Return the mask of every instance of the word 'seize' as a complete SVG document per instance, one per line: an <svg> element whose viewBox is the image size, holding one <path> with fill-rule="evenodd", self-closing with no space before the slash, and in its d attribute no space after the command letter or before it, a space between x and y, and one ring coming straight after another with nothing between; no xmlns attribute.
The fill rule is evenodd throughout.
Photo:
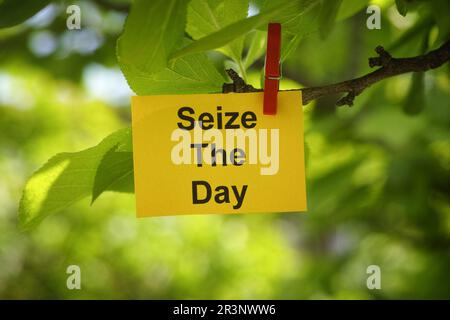
<svg viewBox="0 0 450 320"><path fill-rule="evenodd" d="M185 106L178 110L178 117L186 122L178 122L177 124L180 129L193 130L195 126L195 122L197 121L201 124L201 129L208 130L213 128L220 129L239 129L242 124L242 128L250 129L256 126L257 117L255 113L250 111L244 112L239 120L240 112L222 112L222 107L217 105L217 113L215 118L213 114L207 112L201 113L196 121L194 117L189 116L195 114L195 111L190 107Z"/></svg>
<svg viewBox="0 0 450 320"><path fill-rule="evenodd" d="M223 112L222 107L218 105L216 117L205 111L198 116L198 120L190 115L195 115L195 109L185 106L178 109L177 115L180 120L177 124L178 128L172 131L171 140L179 142L172 149L171 155L172 163L176 165L187 165L196 164L199 168L206 164L214 167L218 165L226 166L230 164L236 166L261 164L260 175L274 175L278 173L279 167L279 129L257 129L257 118L255 112L247 111L241 114L237 112Z"/></svg>

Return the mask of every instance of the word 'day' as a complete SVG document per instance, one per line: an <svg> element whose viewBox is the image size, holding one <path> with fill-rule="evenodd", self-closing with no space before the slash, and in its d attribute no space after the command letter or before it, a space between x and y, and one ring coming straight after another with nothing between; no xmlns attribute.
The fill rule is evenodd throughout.
<svg viewBox="0 0 450 320"><path fill-rule="evenodd" d="M277 116L263 115L263 93L214 94L146 96L132 97L132 117L135 189L137 213L138 217L189 214L275 212L295 212L306 211L306 200L303 131L301 96L299 91L279 92Z"/></svg>

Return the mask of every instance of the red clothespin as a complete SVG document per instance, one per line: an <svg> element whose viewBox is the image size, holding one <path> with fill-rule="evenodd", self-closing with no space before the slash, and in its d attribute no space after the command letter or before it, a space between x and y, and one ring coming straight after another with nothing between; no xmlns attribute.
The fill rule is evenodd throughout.
<svg viewBox="0 0 450 320"><path fill-rule="evenodd" d="M263 110L263 114L268 115L275 115L277 111L277 97L279 86L279 81L281 78L280 53L281 49L281 23L269 23L268 27L267 48L266 52L265 69L264 97Z"/></svg>

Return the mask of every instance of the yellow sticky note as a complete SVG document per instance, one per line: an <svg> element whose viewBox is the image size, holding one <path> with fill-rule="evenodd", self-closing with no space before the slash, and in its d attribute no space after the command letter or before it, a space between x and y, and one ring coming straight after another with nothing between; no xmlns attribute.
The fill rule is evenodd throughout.
<svg viewBox="0 0 450 320"><path fill-rule="evenodd" d="M276 115L263 115L263 93L247 93L139 96L132 97L132 122L136 205L138 217L192 214L279 212L299 212L307 210L305 179L302 100L300 91L287 91L278 93L278 110Z"/></svg>

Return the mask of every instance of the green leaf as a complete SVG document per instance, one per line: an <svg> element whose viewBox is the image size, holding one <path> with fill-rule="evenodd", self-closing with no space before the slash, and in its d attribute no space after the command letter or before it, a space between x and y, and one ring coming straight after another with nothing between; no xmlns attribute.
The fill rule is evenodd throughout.
<svg viewBox="0 0 450 320"><path fill-rule="evenodd" d="M406 16L408 9L406 0L395 0L397 10L401 16Z"/></svg>
<svg viewBox="0 0 450 320"><path fill-rule="evenodd" d="M115 150L118 152L133 152L132 137L132 131L130 130L128 134L124 136L124 137L117 145Z"/></svg>
<svg viewBox="0 0 450 320"><path fill-rule="evenodd" d="M450 36L450 21L449 17L450 7L450 2L447 0L432 0L430 2L432 9L433 15L435 19L439 29L439 38L445 42Z"/></svg>
<svg viewBox="0 0 450 320"><path fill-rule="evenodd" d="M266 32L261 31L259 30L255 30L249 34L250 44L249 43L249 48L244 60L244 64L245 68L249 68L252 64L264 54L266 49Z"/></svg>
<svg viewBox="0 0 450 320"><path fill-rule="evenodd" d="M419 39L422 35L424 30L429 30L432 25L434 25L434 21L428 14L419 18L413 26L409 28L398 37L387 49L390 52L396 51L407 45L410 42L416 42L421 40Z"/></svg>
<svg viewBox="0 0 450 320"><path fill-rule="evenodd" d="M37 13L51 2L51 0L4 0L0 2L0 28L12 27L23 22Z"/></svg>
<svg viewBox="0 0 450 320"><path fill-rule="evenodd" d="M303 0L298 3L296 8L285 8L277 14L276 21L282 22L282 39L281 60L284 61L297 47L304 36L318 30L318 18L321 8L319 0ZM267 1L263 5L262 10L270 10L271 6L275 6L275 2Z"/></svg>
<svg viewBox="0 0 450 320"><path fill-rule="evenodd" d="M322 39L325 39L329 34L334 24L341 4L342 4L342 0L328 0L323 2L322 7L319 18L319 29Z"/></svg>
<svg viewBox="0 0 450 320"><path fill-rule="evenodd" d="M287 34L293 36L297 35L302 36L313 31L317 30L318 27L317 18L320 12L321 6L321 0L299 0L296 4L280 5L281 9L275 16L273 20L282 24L282 29L283 35ZM261 10L264 12L274 10L274 8L278 7L277 3L269 0L266 0ZM266 30L266 26L263 26L263 30Z"/></svg>
<svg viewBox="0 0 450 320"><path fill-rule="evenodd" d="M215 32L236 21L247 17L248 9L248 0L192 0L188 8L187 24L186 31L196 40ZM235 39L219 50L234 60L237 64L241 63L244 40L244 35Z"/></svg>
<svg viewBox="0 0 450 320"><path fill-rule="evenodd" d="M271 21L283 22L287 19L286 12L294 12L299 15L310 7L303 5L305 1L299 0L285 0L277 3L277 5L272 5L257 15L244 19L238 21L229 25L190 44L173 53L170 58L175 59L179 58L188 54L192 54L223 47L235 39L238 38L252 30L265 25ZM306 1L308 4L316 2L317 1Z"/></svg>
<svg viewBox="0 0 450 320"><path fill-rule="evenodd" d="M338 12L336 19L336 21L339 21L345 19L354 15L363 9L367 7L370 0L357 0L359 1L351 0L343 0Z"/></svg>
<svg viewBox="0 0 450 320"><path fill-rule="evenodd" d="M281 62L282 62L296 49L300 42L302 38L300 35L296 35L284 34L282 38L281 58Z"/></svg>
<svg viewBox="0 0 450 320"><path fill-rule="evenodd" d="M154 94L171 94L220 92L224 79L205 55L199 54L172 61L169 66L167 62L168 56L173 49L181 43L187 44L189 40L183 40L185 19L188 0L177 0L163 1L159 0L151 1L138 0L133 3L131 11L126 23L124 34L118 39L117 54L120 67L133 91L139 95Z"/></svg>
<svg viewBox="0 0 450 320"><path fill-rule="evenodd" d="M133 2L130 13L127 19L123 33L118 41L117 54L120 65L137 71L143 74L151 74L163 70L167 65L168 58L171 53L179 44L183 40L186 17L187 5L188 1L184 0L137 0Z"/></svg>
<svg viewBox="0 0 450 320"><path fill-rule="evenodd" d="M91 204L105 191L109 191L126 192L130 193L134 192L133 161L133 152L123 152L117 151L117 146L110 149L103 157L98 167L95 177L92 193L92 197Z"/></svg>
<svg viewBox="0 0 450 320"><path fill-rule="evenodd" d="M205 54L194 54L175 60L170 66L159 72L153 74L139 70L128 65L121 65L122 70L130 86L135 93L139 95L164 94L208 93L221 92L223 84L225 80Z"/></svg>
<svg viewBox="0 0 450 320"><path fill-rule="evenodd" d="M58 154L52 158L43 166L32 175L26 183L20 203L18 217L21 228L27 229L37 225L44 217L62 210L92 193L94 181L98 166L106 153L123 141L129 138L131 129L127 128L118 131L108 136L96 146L79 152Z"/></svg>
<svg viewBox="0 0 450 320"><path fill-rule="evenodd" d="M403 110L406 114L413 115L419 114L424 108L426 104L425 95L424 72L417 72L412 75L412 79L410 87L408 91L408 94L406 98L403 106Z"/></svg>

